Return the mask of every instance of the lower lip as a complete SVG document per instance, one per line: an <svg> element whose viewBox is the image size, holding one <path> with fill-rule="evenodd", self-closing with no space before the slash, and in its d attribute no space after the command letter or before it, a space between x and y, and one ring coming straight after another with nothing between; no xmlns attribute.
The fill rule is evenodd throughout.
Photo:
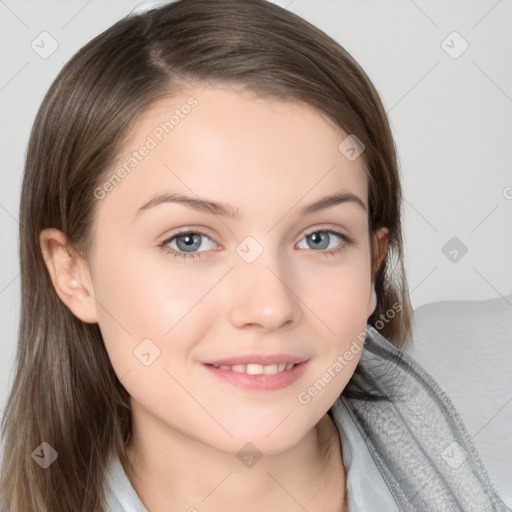
<svg viewBox="0 0 512 512"><path fill-rule="evenodd" d="M230 370L221 370L215 366L204 364L203 366L209 370L214 376L223 381L244 389L270 391L279 390L291 385L302 376L306 369L308 361L303 362L295 365L292 369L272 374L250 375L246 373L241 373Z"/></svg>

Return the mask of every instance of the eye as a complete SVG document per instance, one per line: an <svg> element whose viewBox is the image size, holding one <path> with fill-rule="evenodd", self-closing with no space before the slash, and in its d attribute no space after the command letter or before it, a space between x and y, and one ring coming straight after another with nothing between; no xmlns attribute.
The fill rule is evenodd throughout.
<svg viewBox="0 0 512 512"><path fill-rule="evenodd" d="M298 248L312 249L316 252L321 252L324 254L333 254L342 250L345 245L351 242L351 239L346 235L336 230L330 229L325 229L323 230L318 230L308 233L297 245ZM309 247L303 247L305 243Z"/></svg>
<svg viewBox="0 0 512 512"><path fill-rule="evenodd" d="M161 243L159 246L169 253L173 254L175 257L190 258L201 257L199 253L214 249L216 245L206 233L198 230L182 230L172 236ZM205 243L205 239L210 242Z"/></svg>
<svg viewBox="0 0 512 512"><path fill-rule="evenodd" d="M159 244L160 248L177 258L190 258L194 259L204 256L200 253L215 249L216 245L206 233L197 229L182 229ZM334 229L316 230L308 233L297 245L300 249L311 249L314 251L326 256L340 252L346 245L352 242L351 238L344 234ZM304 247L305 242L309 247Z"/></svg>

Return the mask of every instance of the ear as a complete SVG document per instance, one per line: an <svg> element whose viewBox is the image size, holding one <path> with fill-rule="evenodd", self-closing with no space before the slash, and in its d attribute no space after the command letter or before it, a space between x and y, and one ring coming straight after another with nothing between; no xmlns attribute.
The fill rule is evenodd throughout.
<svg viewBox="0 0 512 512"><path fill-rule="evenodd" d="M386 256L388 244L389 235L389 231L387 227L382 227L372 233L373 262L372 263L372 283L375 283L376 278L379 270Z"/></svg>
<svg viewBox="0 0 512 512"><path fill-rule="evenodd" d="M74 315L85 323L97 323L97 307L93 292L91 276L86 261L74 251L70 250L66 235L57 229L47 228L40 233L40 245L44 260L56 292L65 305L69 308Z"/></svg>
<svg viewBox="0 0 512 512"><path fill-rule="evenodd" d="M389 229L382 227L371 234L371 239L373 255L372 268L372 283L370 291L368 310L368 318L372 315L377 306L377 297L375 289L375 281L379 270L386 256L389 236Z"/></svg>

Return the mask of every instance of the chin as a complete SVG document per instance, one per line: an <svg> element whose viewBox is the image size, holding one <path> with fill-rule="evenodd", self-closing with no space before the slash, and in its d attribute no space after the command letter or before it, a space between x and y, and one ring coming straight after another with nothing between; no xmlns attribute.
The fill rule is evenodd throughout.
<svg viewBox="0 0 512 512"><path fill-rule="evenodd" d="M272 416L271 420L264 420L256 418L250 424L246 423L231 431L233 438L224 435L221 450L235 455L239 457L246 451L250 452L253 451L260 456L264 455L267 456L277 455L288 450L301 441L304 437L315 425L309 426L310 417L301 422L296 411L289 411L285 414L279 415L279 417Z"/></svg>

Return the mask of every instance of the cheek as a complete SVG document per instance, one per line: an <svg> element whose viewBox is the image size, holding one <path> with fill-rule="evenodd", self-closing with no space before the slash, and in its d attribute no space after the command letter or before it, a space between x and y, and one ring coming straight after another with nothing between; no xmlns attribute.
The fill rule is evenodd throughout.
<svg viewBox="0 0 512 512"><path fill-rule="evenodd" d="M360 358L365 336L365 328L367 324L371 282L369 249L351 253L343 262L319 273L309 275L304 273L300 295L314 316L310 317L318 327L316 331L316 341L318 348L318 363L311 378L302 389L303 394L297 397L300 404L307 407L313 415L320 413L335 401L350 379Z"/></svg>
<svg viewBox="0 0 512 512"><path fill-rule="evenodd" d="M112 364L119 378L131 371L131 378L143 368L141 376L143 380L156 373L144 366L151 361L151 368L179 369L185 373L189 371L187 356L193 348L207 333L209 326L219 318L214 309L220 307L218 302L212 301L214 293L209 296L209 292L218 280L219 270L207 272L190 263L178 264L168 255L143 254L135 252L104 250L105 257L97 257L94 288L98 305L98 323Z"/></svg>
<svg viewBox="0 0 512 512"><path fill-rule="evenodd" d="M341 258L331 265L319 266L318 264L308 263L309 268L302 268L299 272L300 278L296 280L300 285L299 296L316 316L325 323L327 339L332 340L343 340L356 329L362 330L366 325L371 285L371 277L369 248L363 246L347 253L346 257Z"/></svg>

